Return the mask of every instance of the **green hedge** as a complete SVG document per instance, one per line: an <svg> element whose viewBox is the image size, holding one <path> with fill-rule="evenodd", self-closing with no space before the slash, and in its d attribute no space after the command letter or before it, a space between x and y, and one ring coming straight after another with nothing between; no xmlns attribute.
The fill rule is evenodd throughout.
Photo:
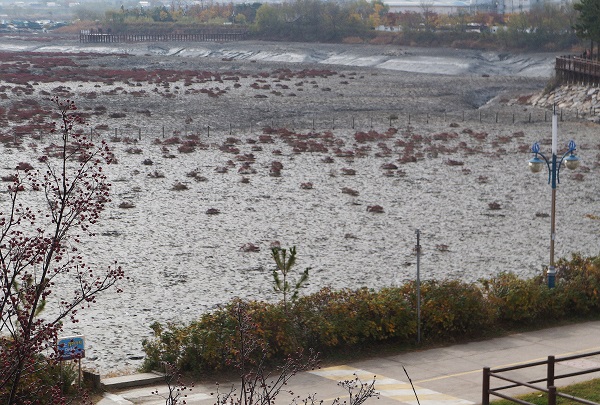
<svg viewBox="0 0 600 405"><path fill-rule="evenodd" d="M425 342L454 341L488 335L503 328L526 327L534 323L572 319L578 317L588 317L600 313L600 257L584 257L574 254L570 260L561 260L557 263L558 275L556 288L548 289L541 277L522 279L511 273L504 273L472 284L456 280L427 281L421 282L421 323L422 337ZM399 287L384 288L376 291L364 288L353 290L347 289L336 291L325 288L316 293L301 297L286 310L282 303L244 302L246 312L251 319L251 332L258 342L264 343L268 360L275 362L300 349L312 348L325 356L353 349L369 347L381 342L403 345L414 345L417 332L416 284L412 282ZM183 371L197 373L227 370L237 354L238 324L236 309L241 301L235 300L217 310L201 315L199 319L186 325L171 323L165 325L153 324L154 338L142 342L146 355L144 369L158 369L163 361L174 363Z"/></svg>

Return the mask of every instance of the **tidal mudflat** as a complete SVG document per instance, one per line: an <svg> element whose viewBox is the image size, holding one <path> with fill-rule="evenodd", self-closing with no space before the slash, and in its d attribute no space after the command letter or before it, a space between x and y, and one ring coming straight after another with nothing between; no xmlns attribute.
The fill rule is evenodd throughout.
<svg viewBox="0 0 600 405"><path fill-rule="evenodd" d="M135 368L142 362L141 341L150 334L151 322L188 321L236 296L251 299L277 300L271 284L270 246L298 247L298 268L312 267L306 293L323 288L378 288L415 279L415 230L421 230L422 278L459 278L471 282L509 270L526 277L541 273L548 261L550 230L550 187L545 173L535 176L528 171L529 147L536 140L548 151L551 131L549 112L506 101L542 90L551 71L552 55L504 55L458 51L358 47L246 43L197 45L181 44L144 44L110 47L4 40L4 63L16 72L37 74L23 82L2 70L0 107L15 111L11 119L5 114L4 136L31 123L17 112L39 107L43 111L50 110L49 96L59 95L76 100L88 123L84 130L109 142L118 162L106 168L112 184L112 200L99 223L95 240L84 240L83 253L89 264L101 266L119 261L133 281L122 284L123 294L107 293L81 315L81 323L65 326L65 333L86 335L86 366L104 373ZM562 172L557 204L557 258L576 252L598 255L600 142L598 126L571 117L559 123L560 144L575 138L583 164L574 172ZM2 146L1 175L7 175L21 160L34 164L53 136L36 132L16 144L7 140ZM66 59L47 67L48 54ZM0 194L0 202L6 205L6 194ZM40 59L33 52L45 52Z"/></svg>

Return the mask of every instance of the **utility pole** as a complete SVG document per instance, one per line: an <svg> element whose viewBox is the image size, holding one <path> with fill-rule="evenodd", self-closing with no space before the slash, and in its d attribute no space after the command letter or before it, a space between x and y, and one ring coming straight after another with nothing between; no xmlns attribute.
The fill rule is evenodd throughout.
<svg viewBox="0 0 600 405"><path fill-rule="evenodd" d="M417 295L417 300L416 304L417 312L417 344L420 344L421 340L421 307L420 274L420 255L421 251L420 238L420 232L418 228L416 231L417 244L416 242L417 267L416 285Z"/></svg>

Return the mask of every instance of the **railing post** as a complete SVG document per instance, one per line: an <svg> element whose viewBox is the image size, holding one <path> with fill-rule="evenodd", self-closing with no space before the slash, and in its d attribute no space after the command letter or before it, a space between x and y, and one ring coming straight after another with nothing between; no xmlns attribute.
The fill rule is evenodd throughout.
<svg viewBox="0 0 600 405"><path fill-rule="evenodd" d="M548 387L549 392L548 393L548 405L556 405L556 388L555 386L552 386Z"/></svg>
<svg viewBox="0 0 600 405"><path fill-rule="evenodd" d="M483 370L482 396L482 405L489 405L489 399L490 377L490 368L488 367L484 367Z"/></svg>
<svg viewBox="0 0 600 405"><path fill-rule="evenodd" d="M549 357L548 355L547 366L547 387L549 388L554 385L555 369L555 356L551 355Z"/></svg>

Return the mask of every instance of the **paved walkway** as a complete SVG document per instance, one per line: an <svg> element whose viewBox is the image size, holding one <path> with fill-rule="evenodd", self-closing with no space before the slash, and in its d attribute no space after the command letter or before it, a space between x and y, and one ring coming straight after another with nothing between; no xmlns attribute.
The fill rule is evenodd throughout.
<svg viewBox="0 0 600 405"><path fill-rule="evenodd" d="M558 357L600 351L600 320L524 333L488 340L375 358L359 360L345 364L302 373L293 378L287 388L301 398L314 394L326 404L337 398L347 400L348 393L336 382L354 378L355 374L364 382L371 382L376 375L375 389L380 395L380 399L368 399L367 404L376 401L378 405L397 405L404 404L417 405L413 385L421 405L461 405L480 404L482 399L482 367L495 368L548 359L549 354ZM164 397L167 386L159 384L111 391L97 404L102 405L127 404L165 404L165 400L151 392L158 390ZM216 399L210 394L215 392L215 384L197 384L188 394L186 404L214 405ZM600 367L600 356L577 360L567 361L556 366L556 375ZM546 368L542 366L511 372L511 377L521 381L546 377ZM556 385L563 386L576 382L600 377L599 373L557 380ZM280 394L276 404L290 404L292 397L287 394ZM220 387L228 387L232 384L221 383ZM492 388L505 384L493 383Z"/></svg>

